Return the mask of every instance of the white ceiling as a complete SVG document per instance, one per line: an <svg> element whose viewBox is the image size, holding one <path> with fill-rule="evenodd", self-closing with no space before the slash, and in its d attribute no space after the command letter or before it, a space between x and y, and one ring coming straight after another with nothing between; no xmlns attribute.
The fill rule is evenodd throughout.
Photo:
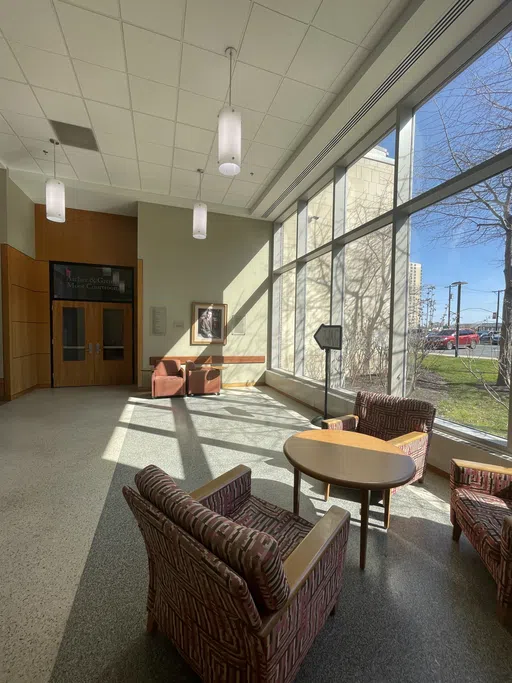
<svg viewBox="0 0 512 683"><path fill-rule="evenodd" d="M41 175L27 184L34 196L42 189L46 175L52 174L49 118L94 129L100 153L65 147L58 151L57 175L87 189L96 185L104 197L109 188L124 188L125 195L172 204L173 198L195 199L198 186L197 168L204 168L203 200L233 210L244 211L270 182L389 27L405 0L183 0L0 0L0 159L9 169ZM228 45L238 50L233 79L233 103L242 110L243 142L242 172L233 180L220 175L216 165L216 117L227 96L229 63L223 52Z"/></svg>

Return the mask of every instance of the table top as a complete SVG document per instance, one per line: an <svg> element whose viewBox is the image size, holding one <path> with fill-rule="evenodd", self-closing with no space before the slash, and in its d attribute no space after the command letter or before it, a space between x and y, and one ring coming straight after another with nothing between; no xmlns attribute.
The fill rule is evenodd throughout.
<svg viewBox="0 0 512 683"><path fill-rule="evenodd" d="M196 369L210 369L221 370L226 369L229 367L225 365L210 365L204 364L206 365L198 365L197 364Z"/></svg>
<svg viewBox="0 0 512 683"><path fill-rule="evenodd" d="M347 487L373 490L388 489L405 484L414 476L416 469L414 461L395 446L383 440L360 433L340 430L309 430L295 434L284 443L284 454L292 465L303 473L328 483Z"/></svg>

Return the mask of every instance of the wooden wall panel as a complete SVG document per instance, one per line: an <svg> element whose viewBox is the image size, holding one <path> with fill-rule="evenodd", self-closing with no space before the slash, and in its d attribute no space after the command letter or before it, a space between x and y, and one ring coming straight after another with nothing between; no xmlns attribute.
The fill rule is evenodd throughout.
<svg viewBox="0 0 512 683"><path fill-rule="evenodd" d="M104 213L70 209L66 209L66 223L57 223L46 220L45 205L35 205L35 233L36 259L43 261L68 261L72 262L137 267L137 218Z"/></svg>
<svg viewBox="0 0 512 683"><path fill-rule="evenodd" d="M4 357L5 397L9 399L39 385L49 386L50 372L50 330L48 264L37 261L8 245L2 246L2 276L2 285L4 320Z"/></svg>
<svg viewBox="0 0 512 683"><path fill-rule="evenodd" d="M143 301L143 260L139 258L137 266L136 306L137 315L136 322L136 328L137 332L136 339L137 377L138 387L143 387Z"/></svg>

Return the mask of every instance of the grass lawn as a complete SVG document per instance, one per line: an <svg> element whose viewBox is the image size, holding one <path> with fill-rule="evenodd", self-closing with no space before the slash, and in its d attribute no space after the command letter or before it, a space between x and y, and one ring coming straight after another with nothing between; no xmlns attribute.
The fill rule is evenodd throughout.
<svg viewBox="0 0 512 683"><path fill-rule="evenodd" d="M437 404L438 416L502 437L507 437L507 410L491 397L482 385L480 379L475 378L464 365L468 363L467 357L457 358L431 354L424 360L424 367L438 375L448 384L439 387L444 396ZM481 372L484 378L490 383L496 380L496 364L490 359L480 359L472 360L472 366L479 376ZM508 403L508 397L505 393L504 397Z"/></svg>

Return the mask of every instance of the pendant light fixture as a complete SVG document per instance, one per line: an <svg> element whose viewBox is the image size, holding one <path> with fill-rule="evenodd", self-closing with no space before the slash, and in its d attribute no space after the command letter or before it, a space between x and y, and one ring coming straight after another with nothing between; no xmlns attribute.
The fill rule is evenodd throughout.
<svg viewBox="0 0 512 683"><path fill-rule="evenodd" d="M201 202L202 178L204 170L200 169L196 169L199 174L199 182L198 201L194 204L193 211L193 237L197 239L206 239L207 233L207 205Z"/></svg>
<svg viewBox="0 0 512 683"><path fill-rule="evenodd" d="M218 156L219 170L223 175L230 176L234 176L241 172L241 140L242 136L241 123L241 113L235 110L232 105L232 66L233 54L236 52L234 48L228 47L225 52L229 57L229 105L223 108L219 113L218 132Z"/></svg>
<svg viewBox="0 0 512 683"><path fill-rule="evenodd" d="M47 180L46 183L46 216L48 220L61 223L65 222L65 187L63 182L56 179L56 148L59 144L59 142L53 138L49 140L53 144L54 150L54 177Z"/></svg>

